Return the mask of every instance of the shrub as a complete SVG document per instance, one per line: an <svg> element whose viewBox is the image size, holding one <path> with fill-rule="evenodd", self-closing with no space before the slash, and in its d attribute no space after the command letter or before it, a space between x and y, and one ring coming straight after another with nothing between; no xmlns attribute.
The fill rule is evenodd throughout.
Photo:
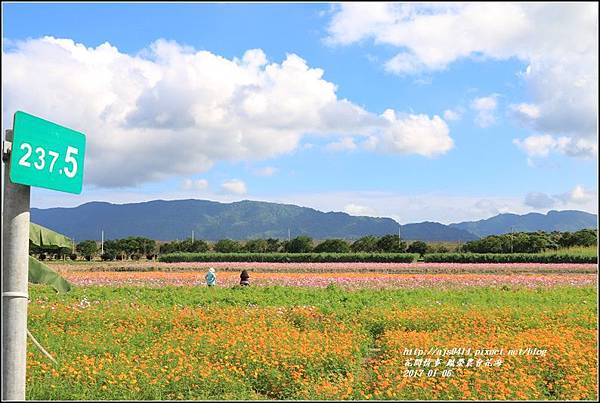
<svg viewBox="0 0 600 403"><path fill-rule="evenodd" d="M419 256L415 254L385 253L206 253L202 254L190 253L173 253L159 256L159 261L164 262L244 262L301 263L355 262L409 263L415 261Z"/></svg>
<svg viewBox="0 0 600 403"><path fill-rule="evenodd" d="M312 238L305 236L298 236L285 244L285 251L291 253L309 253L312 249Z"/></svg>
<svg viewBox="0 0 600 403"><path fill-rule="evenodd" d="M424 256L424 262L431 262L456 263L597 263L597 256L592 256L581 254L552 253L552 254L516 253L500 253L496 254L488 253L447 253L443 254L429 254Z"/></svg>
<svg viewBox="0 0 600 403"><path fill-rule="evenodd" d="M240 252L242 249L241 244L237 241L236 241L229 239L222 239L224 240L220 240L214 245L214 249L216 252L223 253L231 253Z"/></svg>
<svg viewBox="0 0 600 403"><path fill-rule="evenodd" d="M111 251L107 251L101 255L101 259L104 261L111 261L115 260L116 256L116 254L115 253Z"/></svg>
<svg viewBox="0 0 600 403"><path fill-rule="evenodd" d="M376 246L378 251L390 253L401 253L406 251L406 243L400 240L399 236L397 235L388 234L378 239Z"/></svg>
<svg viewBox="0 0 600 403"><path fill-rule="evenodd" d="M347 242L341 239L329 239L320 243L314 250L314 252L319 253L346 253L350 252L350 247Z"/></svg>
<svg viewBox="0 0 600 403"><path fill-rule="evenodd" d="M407 252L412 253L417 253L421 255L424 255L428 250L428 246L425 242L421 241L413 241L409 246L407 250Z"/></svg>

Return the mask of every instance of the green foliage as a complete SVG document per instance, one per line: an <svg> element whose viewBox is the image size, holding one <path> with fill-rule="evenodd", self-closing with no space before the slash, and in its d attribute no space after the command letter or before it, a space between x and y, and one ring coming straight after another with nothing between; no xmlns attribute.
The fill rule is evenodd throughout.
<svg viewBox="0 0 600 403"><path fill-rule="evenodd" d="M223 253L232 253L241 252L243 248L242 248L241 244L237 241L229 239L222 239L224 240L220 240L214 245L214 249L216 252Z"/></svg>
<svg viewBox="0 0 600 403"><path fill-rule="evenodd" d="M421 255L423 255L428 252L428 246L425 242L421 241L413 241L409 246L407 250L407 252L412 253L417 253Z"/></svg>
<svg viewBox="0 0 600 403"><path fill-rule="evenodd" d="M98 250L98 247L96 241L90 240L86 240L77 244L76 249L81 255L85 257L88 261L92 259L96 254Z"/></svg>
<svg viewBox="0 0 600 403"><path fill-rule="evenodd" d="M592 256L583 254L579 255L575 254L557 253L552 254L542 253L535 254L531 253L446 253L442 254L428 254L423 257L425 262L463 263L597 263L597 256Z"/></svg>
<svg viewBox="0 0 600 403"><path fill-rule="evenodd" d="M388 234L378 239L376 246L378 251L390 253L402 253L406 251L406 242L400 241L400 237L397 235Z"/></svg>
<svg viewBox="0 0 600 403"><path fill-rule="evenodd" d="M467 242L462 248L462 252L485 253L539 253L545 250L553 250L559 247L590 246L597 244L597 230L584 229L573 233L569 232L553 232L549 233L541 231L535 232L521 232L487 236L481 239Z"/></svg>
<svg viewBox="0 0 600 403"><path fill-rule="evenodd" d="M116 254L114 251L110 250L111 251L106 251L100 256L103 261L114 261L116 258Z"/></svg>
<svg viewBox="0 0 600 403"><path fill-rule="evenodd" d="M573 233L567 232L562 233L558 239L558 243L561 247L588 246L593 246L597 244L597 231L589 229L584 229Z"/></svg>
<svg viewBox="0 0 600 403"><path fill-rule="evenodd" d="M377 244L378 238L374 236L366 236L361 238L360 238L354 242L351 246L351 250L354 252L373 252L377 251Z"/></svg>
<svg viewBox="0 0 600 403"><path fill-rule="evenodd" d="M206 241L200 240L196 240L192 241L190 237L188 239L181 241L174 241L162 244L159 249L161 253L188 252L193 253L204 253L209 251L210 247Z"/></svg>
<svg viewBox="0 0 600 403"><path fill-rule="evenodd" d="M60 253L66 249L71 245L71 240L65 236L42 226L30 222L29 240L30 248L36 248L39 250L50 250ZM71 284L55 271L43 263L29 255L28 270L28 282L38 284L46 284L51 286L58 292L68 292L71 288ZM42 251L41 254L45 260L46 255Z"/></svg>
<svg viewBox="0 0 600 403"><path fill-rule="evenodd" d="M131 258L133 255L140 256L145 256L154 253L156 250L156 241L154 240L143 237L128 237L128 238L112 240L108 240L104 242L104 251L107 256L114 256L120 260Z"/></svg>
<svg viewBox="0 0 600 403"><path fill-rule="evenodd" d="M370 262L407 263L414 262L419 256L415 254L387 253L207 253L203 254L183 253L174 253L159 256L159 261L172 263L177 262L274 262L286 263L317 262Z"/></svg>
<svg viewBox="0 0 600 403"><path fill-rule="evenodd" d="M298 236L289 242L285 244L285 252L292 253L308 253L312 251L312 238L305 236Z"/></svg>
<svg viewBox="0 0 600 403"><path fill-rule="evenodd" d="M278 239L270 238L266 240L267 244L267 248L266 252L272 253L277 252L279 252L281 248L281 243Z"/></svg>
<svg viewBox="0 0 600 403"><path fill-rule="evenodd" d="M30 283L41 284L48 284L58 292L67 292L71 290L71 284L55 271L46 265L38 261L30 255L29 260L28 280Z"/></svg>
<svg viewBox="0 0 600 403"><path fill-rule="evenodd" d="M34 223L30 223L29 236L30 243L40 247L44 247L61 248L61 247L68 248L72 248L72 241L66 236Z"/></svg>
<svg viewBox="0 0 600 403"><path fill-rule="evenodd" d="M167 287L163 288L94 286L78 287L65 295L57 295L50 290L35 286L30 288L29 328L51 353L57 353L60 365L54 368L39 351L32 347L28 363L27 400L263 400L267 399L308 400L337 400L320 394L294 395L297 382L287 369L297 365L304 369L309 384L352 374L356 382L349 384L355 391L366 391L376 380L372 368L389 356L377 356L372 347L386 348L385 333L398 330L432 332L436 335L454 332L482 332L472 324L491 323L502 337L531 329L534 333L555 334L563 328L597 329L597 287L560 287L549 289L478 287L448 290L432 288L423 289L387 290L360 289L355 291L302 287L261 287L247 288ZM323 335L323 344L336 329L343 330L347 337L364 336L355 339L357 350L339 360L330 355L327 347L315 355L289 354L292 343L303 343L312 334ZM262 309L274 313L272 322L259 321L267 329L250 343L240 343L233 330L242 329L252 335L259 330L254 325ZM194 364L199 356L207 356L222 369L198 377L203 368ZM207 329L214 334L215 327L219 332L215 340L206 338ZM254 349L254 343L266 342L267 349ZM357 392L346 400L364 400ZM125 379L107 385L106 379L119 379L120 375ZM535 360L530 360L528 370L535 369ZM86 308L74 308L86 301L90 302ZM87 374L85 378L77 379L77 371ZM181 329L191 330L179 339ZM242 362L247 372L238 372ZM176 370L182 379L172 379ZM341 351L350 351L349 347L340 346ZM558 366L557 375L566 367ZM417 314L402 315L407 310ZM590 338L585 345L594 345Z"/></svg>
<svg viewBox="0 0 600 403"><path fill-rule="evenodd" d="M350 252L350 247L347 242L341 239L329 239L322 242L315 247L314 252L319 253L346 253Z"/></svg>
<svg viewBox="0 0 600 403"><path fill-rule="evenodd" d="M269 244L267 240L261 239L258 239L254 240L248 240L244 246L244 250L251 253L263 253L268 252L269 248Z"/></svg>
<svg viewBox="0 0 600 403"><path fill-rule="evenodd" d="M435 246L427 245L430 246L431 246L431 250L428 250L428 253L449 253L450 251L450 250L446 245L442 244Z"/></svg>

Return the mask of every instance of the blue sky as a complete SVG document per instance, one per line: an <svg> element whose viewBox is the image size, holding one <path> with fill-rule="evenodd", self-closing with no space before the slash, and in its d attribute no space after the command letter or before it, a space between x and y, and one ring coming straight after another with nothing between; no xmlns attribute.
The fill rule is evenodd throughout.
<svg viewBox="0 0 600 403"><path fill-rule="evenodd" d="M3 3L3 129L11 127L14 110L22 110L87 133L88 139L84 192L77 196L39 189L32 191L33 207L75 206L94 199L120 203L159 199L195 198L228 201L247 199L290 203L360 215L390 216L402 223L429 220L447 223L488 217L498 213L578 209L596 213L597 185L597 4L488 5L482 4L453 5L359 4L32 4Z"/></svg>

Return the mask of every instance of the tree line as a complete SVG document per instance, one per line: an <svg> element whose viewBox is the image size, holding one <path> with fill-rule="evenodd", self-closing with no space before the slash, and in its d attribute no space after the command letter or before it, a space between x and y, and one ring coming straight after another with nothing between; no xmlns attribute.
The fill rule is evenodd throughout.
<svg viewBox="0 0 600 403"><path fill-rule="evenodd" d="M461 247L461 252L484 253L538 253L547 250L556 250L560 248L579 247L587 247L597 245L597 230L588 229L584 229L574 232L561 232L557 231L551 232L521 232L498 235L492 235L481 239L468 242Z"/></svg>
<svg viewBox="0 0 600 403"><path fill-rule="evenodd" d="M58 259L69 257L74 260L81 257L87 260L91 260L98 256L103 260L154 259L159 255L182 252L199 253L324 253L416 253L422 255L433 253L464 252L471 253L536 253L548 250L581 246L585 247L597 244L597 230L585 229L574 232L521 232L488 236L478 240L470 241L452 248L445 244L428 243L421 241L406 242L397 235L366 236L351 242L341 239L329 239L318 242L307 236L299 236L290 240L282 240L273 238L242 241L223 239L213 243L202 240L194 240L190 239L161 243L145 237L132 237L105 241L101 253L99 241L85 240L78 243L74 250L66 248L47 250L37 247L30 248L31 253L39 256L42 260L53 257Z"/></svg>

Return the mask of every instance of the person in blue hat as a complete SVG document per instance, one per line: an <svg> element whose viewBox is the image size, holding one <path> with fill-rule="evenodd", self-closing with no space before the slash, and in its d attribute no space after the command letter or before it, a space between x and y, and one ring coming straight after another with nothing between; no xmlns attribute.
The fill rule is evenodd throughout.
<svg viewBox="0 0 600 403"><path fill-rule="evenodd" d="M216 276L214 268L211 267L206 275L206 282L209 287L217 285L216 284Z"/></svg>

